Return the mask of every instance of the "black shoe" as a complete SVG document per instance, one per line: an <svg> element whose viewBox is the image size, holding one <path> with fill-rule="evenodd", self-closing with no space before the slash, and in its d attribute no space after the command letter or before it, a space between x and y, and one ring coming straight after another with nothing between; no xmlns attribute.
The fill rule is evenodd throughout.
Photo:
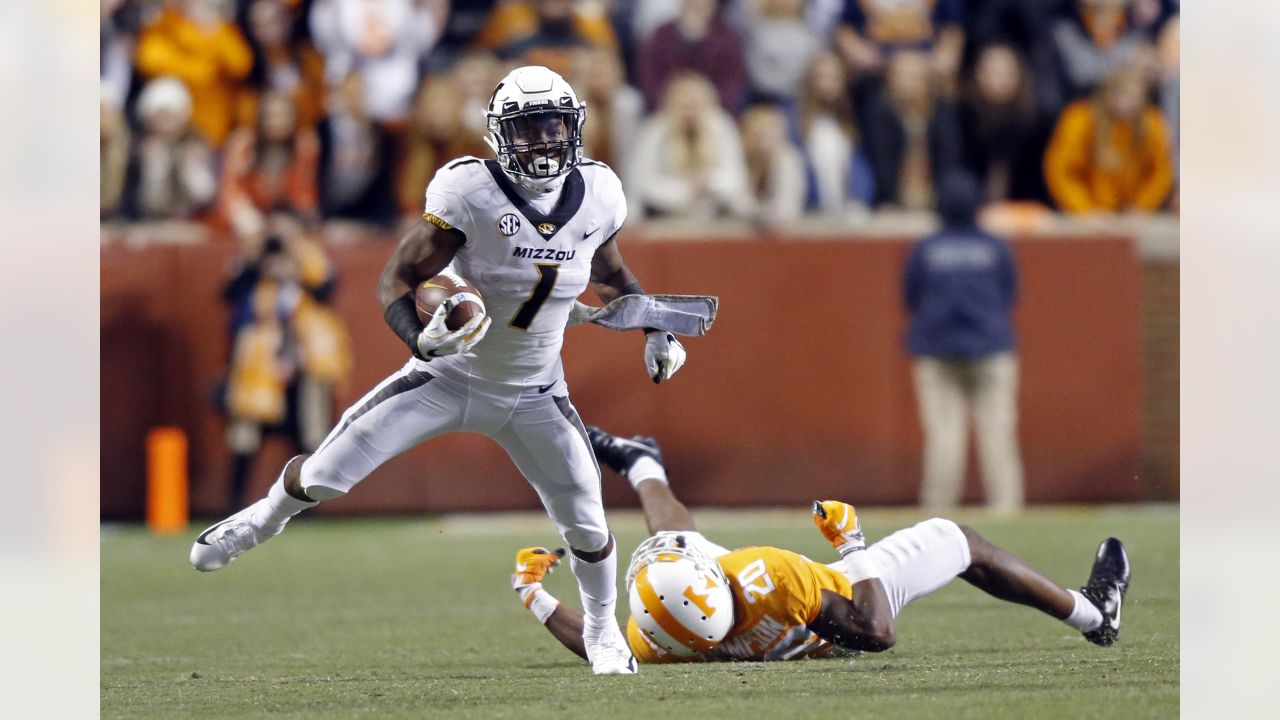
<svg viewBox="0 0 1280 720"><path fill-rule="evenodd" d="M1120 626L1122 604L1130 582L1130 563L1123 545L1117 538L1108 538L1099 545L1089 580L1080 592L1097 607L1103 616L1103 623L1097 629L1083 633L1087 640L1101 646L1110 646L1116 641Z"/></svg>
<svg viewBox="0 0 1280 720"><path fill-rule="evenodd" d="M619 474L624 475L636 461L643 457L649 457L663 465L663 456L657 443L653 438L636 436L626 439L611 434L595 426L586 426L593 451L599 461Z"/></svg>

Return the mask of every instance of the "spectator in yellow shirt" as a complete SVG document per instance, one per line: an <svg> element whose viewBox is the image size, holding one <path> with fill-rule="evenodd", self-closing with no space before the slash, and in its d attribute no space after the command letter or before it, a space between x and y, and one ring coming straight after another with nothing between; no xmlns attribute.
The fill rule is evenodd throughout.
<svg viewBox="0 0 1280 720"><path fill-rule="evenodd" d="M192 125L215 147L221 145L235 124L241 87L253 64L252 52L238 28L226 19L213 0L168 0L159 17L141 32L135 56L137 69L147 79L168 75L180 78L192 97Z"/></svg>
<svg viewBox="0 0 1280 720"><path fill-rule="evenodd" d="M1044 159L1045 176L1051 195L1061 209L1069 213L1155 211L1162 207L1173 185L1173 170L1167 125L1161 114L1147 99L1145 81L1135 69L1124 69L1112 75L1091 98L1068 105L1060 117Z"/></svg>

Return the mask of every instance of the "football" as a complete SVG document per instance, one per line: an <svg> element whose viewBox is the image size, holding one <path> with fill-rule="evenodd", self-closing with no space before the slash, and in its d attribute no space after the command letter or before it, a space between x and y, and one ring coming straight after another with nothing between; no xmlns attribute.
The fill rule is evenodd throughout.
<svg viewBox="0 0 1280 720"><path fill-rule="evenodd" d="M446 319L445 324L450 331L456 331L476 316L485 314L483 300L478 290L470 282L453 272L446 271L419 284L415 292L415 304L419 320L425 325L429 323L439 305L452 296L465 293L469 296L454 307Z"/></svg>

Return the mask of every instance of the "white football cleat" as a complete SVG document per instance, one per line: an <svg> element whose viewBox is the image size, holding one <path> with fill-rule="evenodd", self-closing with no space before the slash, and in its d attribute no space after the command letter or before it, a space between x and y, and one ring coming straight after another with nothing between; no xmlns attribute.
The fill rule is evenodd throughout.
<svg viewBox="0 0 1280 720"><path fill-rule="evenodd" d="M193 545L190 554L190 562L198 571L207 572L219 570L236 558L281 532L288 521L273 529L256 527L252 521L254 511L258 504L268 502L265 498L256 503L211 526L200 534Z"/></svg>
<svg viewBox="0 0 1280 720"><path fill-rule="evenodd" d="M638 664L616 622L611 622L598 629L584 626L584 645L594 674L600 675L609 674L637 674Z"/></svg>

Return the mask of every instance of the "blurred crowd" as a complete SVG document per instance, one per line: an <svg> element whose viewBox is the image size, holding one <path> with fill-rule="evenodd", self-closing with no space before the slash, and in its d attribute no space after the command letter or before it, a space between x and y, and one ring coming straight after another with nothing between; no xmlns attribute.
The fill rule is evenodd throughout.
<svg viewBox="0 0 1280 720"><path fill-rule="evenodd" d="M1178 209L1179 0L389 0L101 0L101 213L104 220L194 220L242 238L265 237L271 214L284 211L308 224L339 219L391 229L420 216L424 187L439 166L459 155L486 156L483 109L499 77L518 64L544 64L565 76L587 103L586 153L618 170L632 206L632 217L738 218L770 227L806 215L846 220L884 209L932 211L941 179L955 169L976 177L985 203L1075 214L1151 212Z"/></svg>

